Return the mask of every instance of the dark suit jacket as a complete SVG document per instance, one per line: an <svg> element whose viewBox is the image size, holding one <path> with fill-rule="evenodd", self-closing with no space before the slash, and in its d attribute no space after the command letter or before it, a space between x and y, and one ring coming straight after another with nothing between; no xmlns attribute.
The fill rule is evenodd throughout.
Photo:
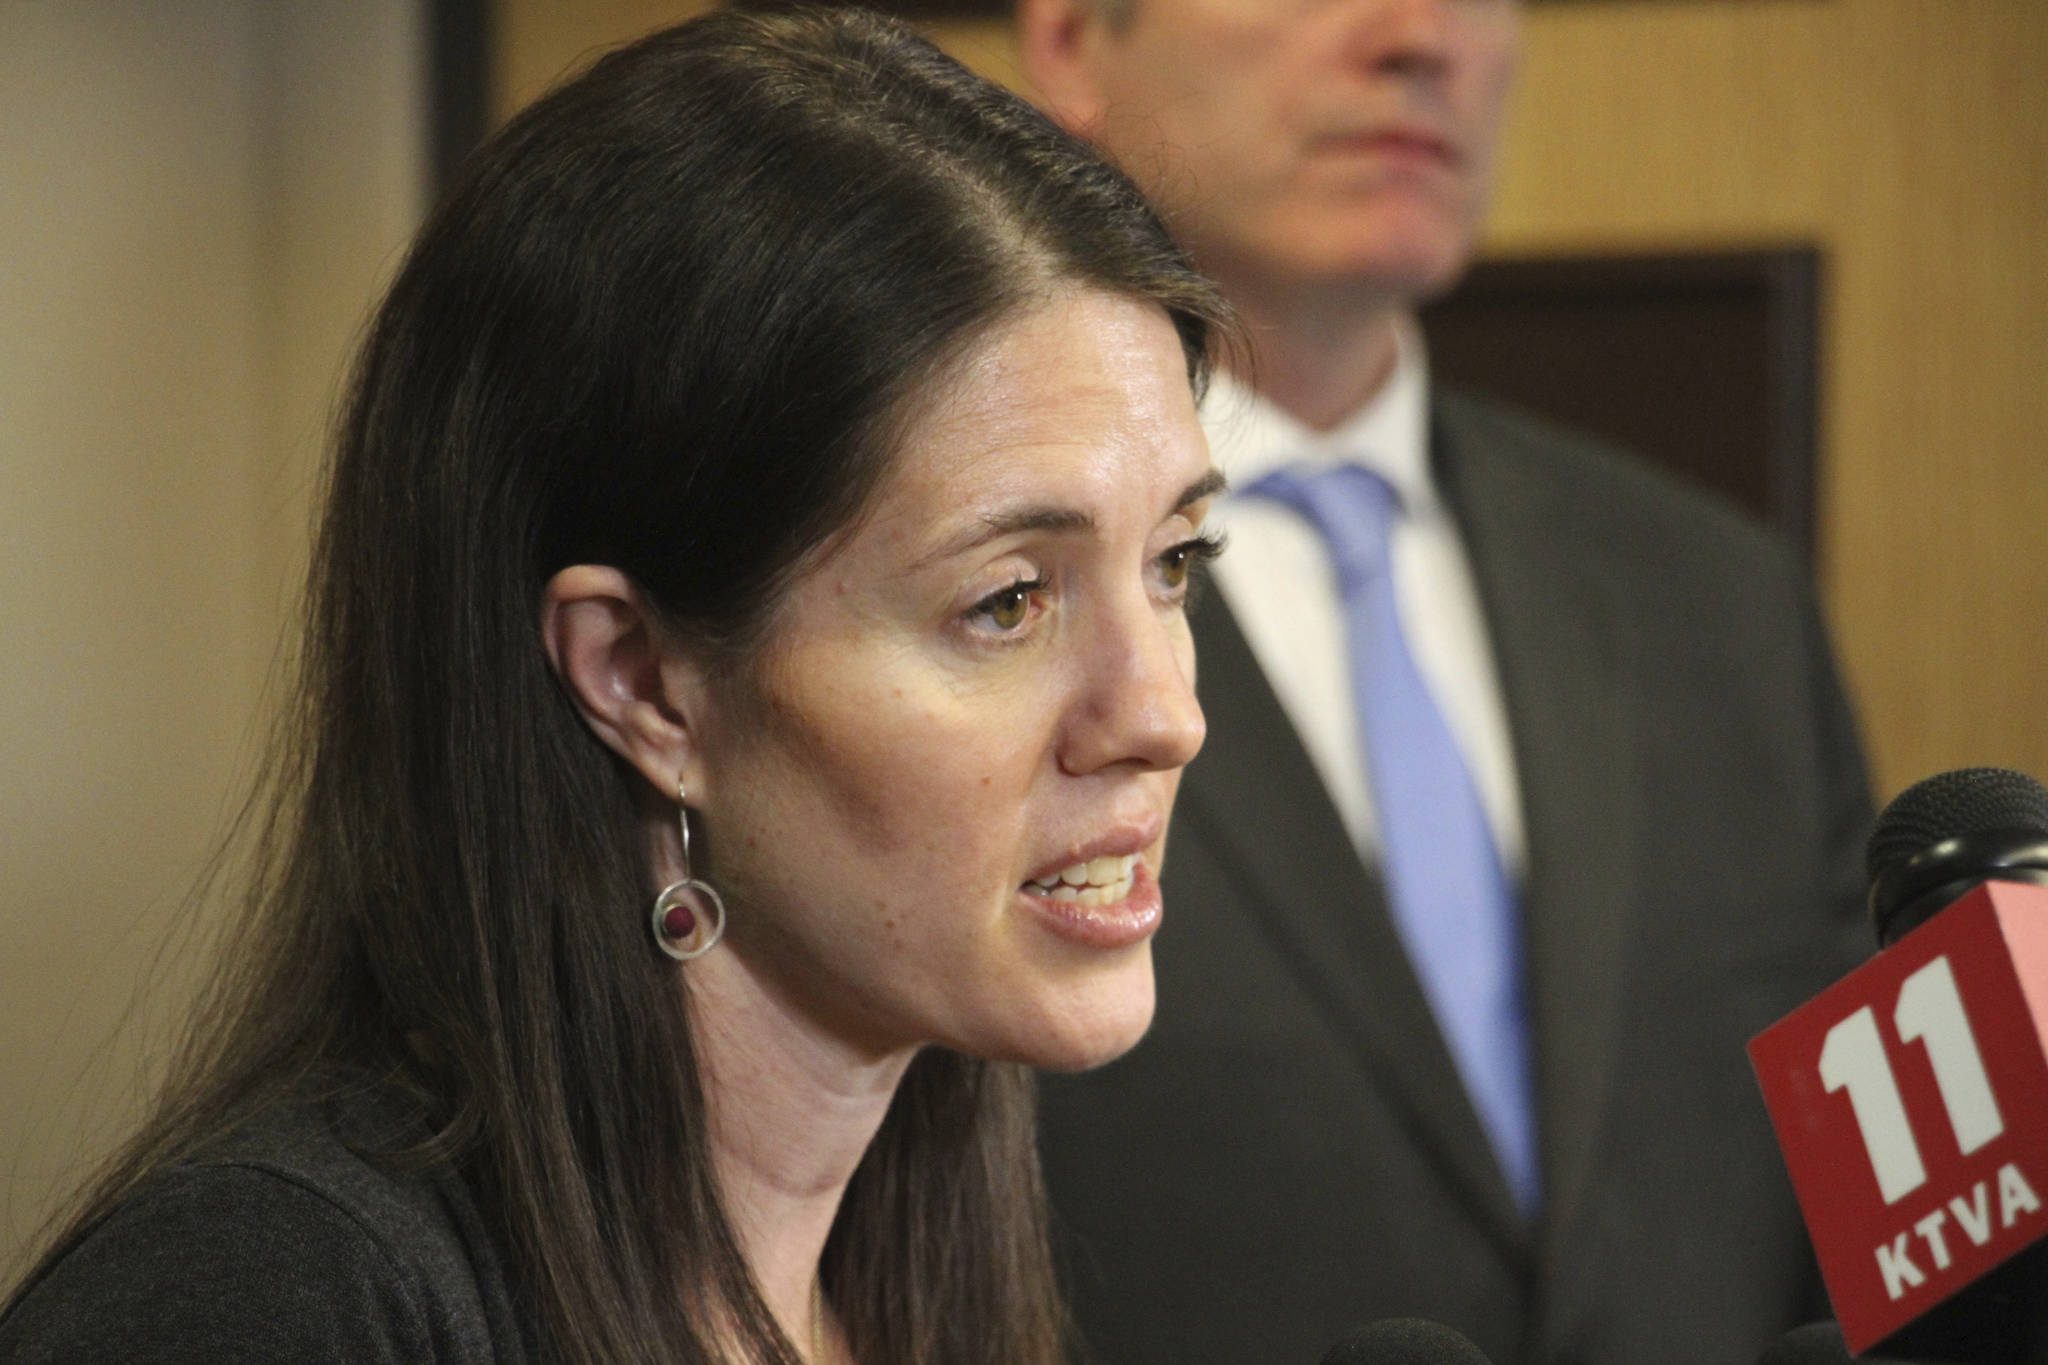
<svg viewBox="0 0 2048 1365"><path fill-rule="evenodd" d="M1160 1002L1154 1029L1128 1057L1085 1076L1045 1078L1044 1158L1076 1308L1094 1358L1112 1365L1311 1365L1352 1326L1384 1316L1423 1315L1465 1331L1497 1364L1748 1365L1766 1339L1825 1310L1797 1211L1742 1047L1749 1036L1869 954L1858 853L1871 813L1857 743L1802 568L1780 544L1730 510L1614 454L1489 406L1444 395L1434 405L1432 459L1473 561L1509 712L1529 840L1524 902L1546 1206L1534 1228L1519 1219L1389 918L1375 874L1360 862L1295 733L1220 599L1198 607L1195 629L1209 742L1185 778L1165 872L1167 917L1155 945Z"/></svg>

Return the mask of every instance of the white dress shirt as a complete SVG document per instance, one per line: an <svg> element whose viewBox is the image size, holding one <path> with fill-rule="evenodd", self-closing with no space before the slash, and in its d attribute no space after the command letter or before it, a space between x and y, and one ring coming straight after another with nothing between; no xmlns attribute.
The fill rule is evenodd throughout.
<svg viewBox="0 0 2048 1365"><path fill-rule="evenodd" d="M1512 747L1499 680L1471 568L1453 519L1435 487L1428 456L1427 366L1419 334L1404 326L1396 366L1388 381L1367 405L1330 432L1314 432L1226 375L1216 375L1203 405L1202 419L1217 465L1240 490L1281 464L1313 471L1351 460L1380 474L1399 493L1402 506L1390 551L1402 624L1409 646L1471 770L1505 867L1517 882L1525 867L1525 840ZM1343 609L1330 557L1321 534L1301 515L1272 500L1231 495L1218 503L1209 521L1228 537L1228 549L1215 566L1216 583L1291 720L1362 857L1376 862L1377 826L1351 691Z"/></svg>

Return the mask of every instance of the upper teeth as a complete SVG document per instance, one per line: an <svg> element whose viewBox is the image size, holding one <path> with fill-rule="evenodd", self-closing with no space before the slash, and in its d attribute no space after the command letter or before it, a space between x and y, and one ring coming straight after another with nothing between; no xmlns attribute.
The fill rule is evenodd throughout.
<svg viewBox="0 0 2048 1365"><path fill-rule="evenodd" d="M1073 864L1061 870L1057 876L1030 884L1063 899L1082 895L1081 889L1119 891L1131 880L1140 855L1104 856Z"/></svg>

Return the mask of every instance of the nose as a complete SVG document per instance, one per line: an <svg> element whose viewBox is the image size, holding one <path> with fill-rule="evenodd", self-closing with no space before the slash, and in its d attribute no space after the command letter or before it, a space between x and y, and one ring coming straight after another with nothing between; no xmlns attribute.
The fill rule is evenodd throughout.
<svg viewBox="0 0 2048 1365"><path fill-rule="evenodd" d="M1401 76L1433 76L1442 72L1449 62L1452 40L1451 27L1458 21L1451 11L1457 0L1353 0L1353 21L1347 32L1346 51L1354 62L1386 74Z"/></svg>
<svg viewBox="0 0 2048 1365"><path fill-rule="evenodd" d="M1145 771L1164 771L1182 767L1198 753L1207 729L1194 689L1194 656L1184 617L1143 598L1102 628L1085 662L1063 733L1059 757L1062 770L1078 776L1124 767Z"/></svg>

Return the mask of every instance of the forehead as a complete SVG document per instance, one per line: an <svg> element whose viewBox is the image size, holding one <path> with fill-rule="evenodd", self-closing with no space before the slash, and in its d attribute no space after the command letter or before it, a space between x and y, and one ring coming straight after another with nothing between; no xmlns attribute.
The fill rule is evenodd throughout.
<svg viewBox="0 0 2048 1365"><path fill-rule="evenodd" d="M1079 288L1064 291L998 324L941 372L922 401L914 404L877 498L877 514L915 511L904 504L937 500L941 510L1059 482L1092 488L1099 497L1144 496L1151 482L1206 469L1206 447L1200 436L1180 336L1160 306L1104 292Z"/></svg>

